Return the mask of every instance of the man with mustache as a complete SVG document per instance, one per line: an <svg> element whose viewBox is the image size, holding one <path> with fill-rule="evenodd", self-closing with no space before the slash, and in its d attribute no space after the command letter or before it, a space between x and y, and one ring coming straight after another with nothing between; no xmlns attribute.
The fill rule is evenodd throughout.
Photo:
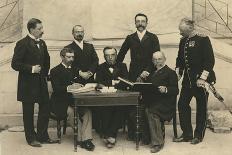
<svg viewBox="0 0 232 155"><path fill-rule="evenodd" d="M60 119L62 119L66 117L68 112L68 115L70 119L70 126L74 126L73 118L74 116L74 112L73 108L74 102L72 95L72 94L67 92L67 87L71 85L75 85L76 89L82 86L82 84L79 84L78 78L75 78L78 76L78 72L76 68L71 66L74 60L74 51L68 48L65 48L61 50L60 55L62 62L58 65L56 67L52 68L50 72L51 74L51 81L53 89L53 92L51 96L51 107L53 113ZM92 142L92 114L90 110L86 108L78 108L79 119L78 120L78 139L82 148L84 148L89 151L93 151L95 147L95 146Z"/></svg>
<svg viewBox="0 0 232 155"><path fill-rule="evenodd" d="M43 27L42 22L38 19L33 18L28 21L27 26L29 33L26 37L22 39L17 42L15 47L11 65L14 70L19 71L18 80L18 85L17 100L22 102L24 127L26 140L28 144L34 147L41 147L41 143L47 143L49 144L58 142L50 139L47 131L49 119L49 98L47 84L47 79L48 73L50 66L50 59L46 44L41 38L43 34ZM34 127L34 103L39 103L39 108L37 124L37 132L35 132Z"/></svg>
<svg viewBox="0 0 232 155"><path fill-rule="evenodd" d="M191 19L183 18L180 22L179 27L180 33L183 37L180 41L178 55L176 61L176 69L179 79L183 76L182 87L178 103L179 116L180 120L180 124L183 134L174 141L179 142L191 142L191 144L196 144L200 143L203 139L205 134L207 109L208 93L204 87L206 81L209 83L216 83L216 78L213 69L215 61L214 55L211 43L209 37L200 34L195 31L194 27L194 23ZM191 109L190 102L193 96L196 98L196 127L193 133L193 130L191 122Z"/></svg>
<svg viewBox="0 0 232 155"><path fill-rule="evenodd" d="M117 51L115 48L111 47L105 47L103 50L105 61L104 63L100 64L98 70L96 74L96 80L99 84L110 87L114 86L115 88L120 89L126 89L127 85L117 80L118 77L126 78L128 77L128 73L127 68L125 63L121 63L116 62L117 56ZM102 132L105 144L107 148L111 148L115 146L116 142L116 138L117 136L118 130L122 124L122 121L124 113L124 107L118 106L114 106L112 107L98 107L99 111L98 112L102 121Z"/></svg>
<svg viewBox="0 0 232 155"><path fill-rule="evenodd" d="M74 52L74 61L72 65L76 68L78 69L79 76L79 80L81 84L85 84L87 83L94 82L94 74L98 65L99 60L95 50L92 44L88 43L83 40L84 36L84 28L80 25L75 25L72 30L72 34L74 38L74 41L70 44L65 47L65 48L69 48L73 50Z"/></svg>
<svg viewBox="0 0 232 155"><path fill-rule="evenodd" d="M125 56L129 49L130 49L130 53L131 59L129 71L129 80L134 81L132 82L138 81L142 81L146 79L146 78L149 74L152 68L152 54L157 51L160 51L160 48L159 41L156 35L146 30L147 25L148 23L148 19L146 15L141 13L140 13L135 16L135 25L137 29L135 33L128 35L123 43L119 52L118 55L117 61L122 63L125 57ZM128 120L129 132L129 138L133 138L134 136L135 129L131 123L134 120L130 120L129 122Z"/></svg>

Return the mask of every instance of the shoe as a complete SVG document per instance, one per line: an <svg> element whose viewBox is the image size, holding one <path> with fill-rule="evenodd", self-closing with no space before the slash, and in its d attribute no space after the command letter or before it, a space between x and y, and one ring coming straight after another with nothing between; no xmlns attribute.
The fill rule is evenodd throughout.
<svg viewBox="0 0 232 155"><path fill-rule="evenodd" d="M43 141L40 142L43 144L52 144L59 143L59 140L53 140L49 138L47 140Z"/></svg>
<svg viewBox="0 0 232 155"><path fill-rule="evenodd" d="M41 143L35 140L29 143L28 144L33 147L42 147Z"/></svg>
<svg viewBox="0 0 232 155"><path fill-rule="evenodd" d="M156 145L152 147L150 151L152 153L156 153L160 151L163 147L163 145Z"/></svg>
<svg viewBox="0 0 232 155"><path fill-rule="evenodd" d="M92 140L86 140L82 142L81 142L80 146L82 147L80 148L83 148L89 151L93 151L95 147L95 145L90 141Z"/></svg>
<svg viewBox="0 0 232 155"><path fill-rule="evenodd" d="M192 138L191 144L193 144L194 145L199 143L203 141L199 138L194 138L193 140Z"/></svg>
<svg viewBox="0 0 232 155"><path fill-rule="evenodd" d="M192 137L184 137L182 134L181 136L173 139L173 142L191 142L192 141Z"/></svg>
<svg viewBox="0 0 232 155"><path fill-rule="evenodd" d="M116 143L116 139L112 137L109 137L105 140L107 141L106 146L108 148L113 148L114 147Z"/></svg>

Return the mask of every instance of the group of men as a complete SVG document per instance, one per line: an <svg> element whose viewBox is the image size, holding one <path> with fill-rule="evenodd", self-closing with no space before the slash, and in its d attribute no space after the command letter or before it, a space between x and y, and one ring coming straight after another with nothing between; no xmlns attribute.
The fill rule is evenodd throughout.
<svg viewBox="0 0 232 155"><path fill-rule="evenodd" d="M161 52L158 37L154 34L146 30L148 19L146 15L139 13L135 17L136 32L127 36L119 52L113 47L105 47L103 50L105 62L99 65L99 60L93 45L84 41L84 28L80 25L75 25L72 30L73 42L62 49L60 55L62 60L60 64L50 70L50 77L53 90L50 100L48 94L47 81L50 65L50 58L47 49L46 43L41 39L43 32L42 22L38 19L33 18L29 20L27 26L29 33L26 37L17 42L12 61L12 69L19 71L18 80L18 90L17 99L22 102L23 112L23 118L26 140L29 145L36 147L41 147L43 142L50 144L58 142L50 139L47 131L50 112L54 113L60 119L73 115L73 102L72 94L67 92L67 86L74 85L80 87L88 83L96 82L103 86L113 86L118 89L128 89L124 83L118 81L117 77L122 77L128 79L133 82L148 82L153 84L153 88L148 91L142 92L141 104L144 106L145 120L148 130L142 130L147 137L146 142L151 144L151 152L154 153L158 152L163 148L165 135L164 122L172 119L176 109L176 98L179 92L178 86L178 82L183 74L182 87L178 103L178 107L180 119L180 124L183 134L174 141L179 142L191 142L191 144L198 144L203 140L206 126L206 118L208 94L204 87L205 82L214 83L216 79L213 71L214 61L214 56L211 44L208 37L196 33L193 21L184 17L180 22L179 27L180 33L183 37L180 41L178 55L176 61L176 71L172 70L165 64L166 58L165 54ZM93 110L98 113L96 118L101 120L101 134L106 147L111 148L115 146L118 130L122 124L123 117L122 113L130 113L127 118L128 132L128 137L133 139L135 128L133 113L134 109L130 107L125 108L120 106L116 108L108 107L103 107ZM78 108L79 119L78 128L78 139L81 147L93 152L95 146L92 142L92 109L88 108ZM193 134L191 120L191 111L190 102L193 96L195 97L197 102L196 128ZM37 125L37 133L34 129L34 103L39 103L39 109ZM122 62L129 49L131 58L128 72L126 64Z"/></svg>

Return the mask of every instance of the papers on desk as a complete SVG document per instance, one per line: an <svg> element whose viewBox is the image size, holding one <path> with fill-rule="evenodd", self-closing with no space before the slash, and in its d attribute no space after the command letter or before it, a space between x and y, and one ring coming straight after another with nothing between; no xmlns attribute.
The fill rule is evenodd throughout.
<svg viewBox="0 0 232 155"><path fill-rule="evenodd" d="M97 85L96 83L88 83L84 86L79 85L81 84L75 84L68 86L67 91L67 92L74 93L81 93L85 92L94 91Z"/></svg>
<svg viewBox="0 0 232 155"><path fill-rule="evenodd" d="M102 93L114 93L118 90L113 87L102 87L104 88L98 90Z"/></svg>

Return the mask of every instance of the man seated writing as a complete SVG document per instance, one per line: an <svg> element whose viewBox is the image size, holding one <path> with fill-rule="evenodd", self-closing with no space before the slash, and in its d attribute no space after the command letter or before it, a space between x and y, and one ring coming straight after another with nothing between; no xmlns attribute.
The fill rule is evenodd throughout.
<svg viewBox="0 0 232 155"><path fill-rule="evenodd" d="M152 83L153 87L151 91L145 93L143 96L144 103L146 104L146 113L149 125L150 130L151 142L152 147L151 148L151 152L154 153L158 152L163 148L165 135L164 121L169 121L172 119L176 109L176 97L179 91L178 88L178 82L176 73L166 65L165 64L166 58L163 52L158 51L153 54L152 61L154 66L152 71L145 81L145 82L149 82Z"/></svg>
<svg viewBox="0 0 232 155"><path fill-rule="evenodd" d="M125 64L121 62L116 62L117 56L117 51L115 48L111 47L105 47L103 50L105 61L105 62L100 65L96 73L96 80L99 84L110 87L114 86L115 88L120 89L126 89L126 85L120 82L118 83L117 77L121 77L126 78L128 77L128 73L127 69L126 64ZM106 147L111 148L115 146L118 130L122 124L122 121L125 107L116 106L114 107L101 107L98 109L98 113L102 122L102 128L101 128L104 140Z"/></svg>
<svg viewBox="0 0 232 155"><path fill-rule="evenodd" d="M67 88L68 86L73 84L74 82L77 87L81 87L82 85L77 83L79 82L75 79L78 79L78 71L75 67L71 67L74 60L74 51L69 48L65 48L61 50L60 55L62 62L58 65L56 67L52 68L50 72L51 78L51 82L53 90L53 92L51 96L52 112L59 118L63 118L67 116L67 109L70 120L70 123L73 127L73 117L74 113L73 108L74 100L73 102L72 94L67 92ZM80 142L80 146L85 149L89 151L93 151L95 147L93 143L91 142L92 138L92 115L91 111L87 108L78 108L79 119L78 120L78 139Z"/></svg>

